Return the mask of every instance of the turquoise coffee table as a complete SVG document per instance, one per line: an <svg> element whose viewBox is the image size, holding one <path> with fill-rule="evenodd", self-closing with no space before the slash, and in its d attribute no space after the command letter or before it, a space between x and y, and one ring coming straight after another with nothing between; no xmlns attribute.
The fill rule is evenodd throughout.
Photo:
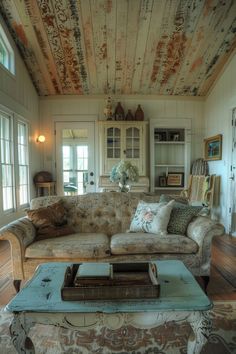
<svg viewBox="0 0 236 354"><path fill-rule="evenodd" d="M179 323L187 321L191 326L194 336L190 336L187 346L187 354L199 354L211 331L211 321L209 317L209 310L213 307L211 302L182 262L172 260L168 261L156 261L161 285L160 297L156 299L151 299L108 301L62 301L60 291L62 285L66 268L71 263L48 263L40 265L37 269L33 277L6 307L6 311L14 314L10 329L13 343L18 353L35 353L33 343L30 349L24 345L31 327L36 323L59 326L80 331L90 331L94 329L93 333L100 333L99 328L103 331L110 330L119 332L121 326L130 326L141 329L147 329L154 328L168 321L175 321ZM81 350L85 349L82 341L79 345ZM110 337L110 341L115 340L115 335ZM97 340L95 336L90 340Z"/></svg>

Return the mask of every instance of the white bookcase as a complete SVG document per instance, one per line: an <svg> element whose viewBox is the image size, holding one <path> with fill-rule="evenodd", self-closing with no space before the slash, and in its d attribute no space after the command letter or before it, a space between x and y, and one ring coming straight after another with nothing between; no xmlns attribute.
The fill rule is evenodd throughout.
<svg viewBox="0 0 236 354"><path fill-rule="evenodd" d="M150 186L151 192L154 192L158 194L167 193L180 193L187 185L188 178L190 171L191 145L191 119L150 119Z"/></svg>

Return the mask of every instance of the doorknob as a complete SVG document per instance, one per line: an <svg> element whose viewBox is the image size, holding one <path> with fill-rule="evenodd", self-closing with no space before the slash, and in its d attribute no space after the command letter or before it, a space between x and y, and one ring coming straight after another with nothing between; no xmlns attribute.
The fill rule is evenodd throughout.
<svg viewBox="0 0 236 354"><path fill-rule="evenodd" d="M95 174L92 172L90 172L90 176L93 176Z"/></svg>
<svg viewBox="0 0 236 354"><path fill-rule="evenodd" d="M94 185L94 182L92 181L90 181L90 185Z"/></svg>
<svg viewBox="0 0 236 354"><path fill-rule="evenodd" d="M234 174L233 176L228 179L231 179L233 182L234 180Z"/></svg>

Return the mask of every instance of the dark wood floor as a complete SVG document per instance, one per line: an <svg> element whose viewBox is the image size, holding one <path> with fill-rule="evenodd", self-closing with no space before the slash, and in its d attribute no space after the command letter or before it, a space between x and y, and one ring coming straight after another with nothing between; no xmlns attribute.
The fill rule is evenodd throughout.
<svg viewBox="0 0 236 354"><path fill-rule="evenodd" d="M226 235L222 237L217 237L213 239L212 254L211 275L209 284L207 290L208 296L213 300L236 300L236 239ZM16 294L12 283L12 270L10 257L10 247L8 241L0 241L0 306L7 304L11 298ZM196 279L198 280L201 286L201 279Z"/></svg>

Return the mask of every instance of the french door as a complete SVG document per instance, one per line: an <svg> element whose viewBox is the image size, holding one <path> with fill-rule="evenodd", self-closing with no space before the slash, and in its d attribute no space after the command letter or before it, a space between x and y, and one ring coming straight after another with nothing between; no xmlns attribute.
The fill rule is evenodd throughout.
<svg viewBox="0 0 236 354"><path fill-rule="evenodd" d="M90 192L95 192L96 187L95 184L95 163L94 140L95 128L93 122L55 122L56 140L56 163L57 185L57 195L73 195L84 194Z"/></svg>

